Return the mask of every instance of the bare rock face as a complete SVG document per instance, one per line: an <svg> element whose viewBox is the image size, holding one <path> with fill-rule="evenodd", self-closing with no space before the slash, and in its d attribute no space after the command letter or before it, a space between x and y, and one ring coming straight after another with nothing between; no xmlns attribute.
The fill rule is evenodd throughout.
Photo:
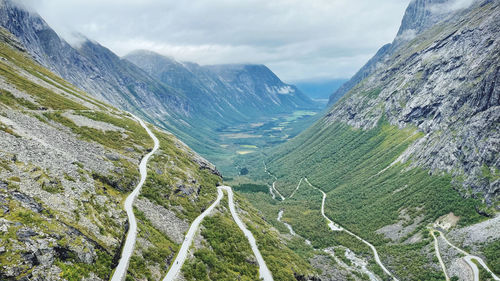
<svg viewBox="0 0 500 281"><path fill-rule="evenodd" d="M375 126L383 116L388 122L401 128L411 126L417 128L426 135L408 149L399 160L404 161L411 159L413 164L436 171L445 171L454 175L456 184L476 193L482 193L487 202L496 201L500 195L500 181L498 181L500 136L499 128L500 120L500 39L500 3L496 1L481 1L468 8L455 11L455 15L434 26L403 45L393 54L383 62L384 67L376 70L355 87L339 102L332 108L327 118L328 122L343 121L355 127L367 129ZM415 5L422 1L414 1ZM406 23L411 27L414 23Z"/></svg>
<svg viewBox="0 0 500 281"><path fill-rule="evenodd" d="M397 35L393 42L385 45L379 49L377 53L348 81L337 90L330 96L329 103L331 105L338 101L347 93L363 80L381 68L385 67L385 62L401 48L407 43L426 30L436 24L450 18L456 11L468 7L474 0L467 1L445 0L412 0L406 10Z"/></svg>

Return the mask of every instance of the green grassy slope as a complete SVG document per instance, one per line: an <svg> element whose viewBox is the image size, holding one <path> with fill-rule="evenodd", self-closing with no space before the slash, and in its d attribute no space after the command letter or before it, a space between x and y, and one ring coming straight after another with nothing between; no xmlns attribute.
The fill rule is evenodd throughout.
<svg viewBox="0 0 500 281"><path fill-rule="evenodd" d="M458 156L439 151L452 148L460 154L462 147L443 144L449 135L451 143L476 137L478 146L495 159L495 150L486 145L482 148L484 140L496 137L495 114L489 115L483 112L495 112L495 106L475 108L474 96L487 101L489 96L481 90L479 81L493 81L493 70L499 63L490 63L489 59L498 62L497 44L490 40L481 50L472 49L489 61L461 60L457 67L480 64L471 70L470 77L463 78L464 72L452 72L456 68L440 69L449 62L438 63L434 52L441 54L467 46L461 43L489 38L498 20L498 2L485 2L457 15L456 19L436 26L408 43L406 47L386 61L387 68L383 68L357 85L320 120L295 138L276 149L268 151L265 162L269 170L277 179L265 174L262 161L251 159L245 163L256 182L270 184L276 180L276 188L286 197L292 194L301 178L307 177L311 183L326 193L325 214L335 222L375 245L383 262L400 280L441 280L443 277L433 253L432 242L425 227L442 216L452 213L459 217L457 228L483 221L496 212L495 204L487 206L484 194L471 192L466 185L469 175L458 171L458 167L450 167L432 160L438 159L443 162L465 159L463 155ZM262 192L245 193L246 197L259 209L265 210L266 219L282 231L276 219L278 210L284 210L283 220L291 224L297 233L312 242L313 246L322 248L343 244L373 262L372 254L363 245L342 233L329 231L320 213L321 194L303 183L294 197L283 202L269 199L269 195ZM481 122L494 125L484 127L485 132L473 131L474 114L483 114ZM477 253L488 255L489 264L498 264L498 257L490 252L494 245L488 245ZM485 166L482 177L494 186L495 167ZM438 102L427 96L431 88L443 91ZM465 93L478 90L476 94L462 95L459 102L453 99L455 91ZM412 146L420 140L434 150ZM456 105L455 112L439 103ZM459 82L476 77L475 84ZM464 128L470 128L469 132L455 135ZM412 157L404 157L409 148ZM439 85L431 84L443 80ZM430 164L426 166L425 157Z"/></svg>
<svg viewBox="0 0 500 281"><path fill-rule="evenodd" d="M0 279L9 281L30 278L64 279L74 281L90 278L97 280L108 280L118 260L126 228L126 216L122 206L125 198L136 185L139 179L138 162L154 144L144 129L127 113L97 101L36 63L25 53L13 47L11 35L0 29L0 142L10 144L0 149L0 260ZM166 223L154 216L153 212L159 210L169 211L188 226L216 197L216 186L221 179L212 166L169 133L151 126L160 143L160 148L148 162L148 176L138 200L151 202L151 210L135 205L139 231L137 243L130 264L127 280L162 280L179 246L172 234L160 226ZM270 243L262 246L264 256L270 267L278 264L296 264L295 271L312 275L310 266L285 246L262 220L255 209L250 208L247 202L239 198L238 203L246 211L244 215L260 243ZM235 269L246 268L255 274L255 268L226 249L215 247L220 240L229 240L238 249L246 241L233 221L221 216L207 220L205 232L213 246L203 252L209 256L221 255L224 266ZM272 268L278 275L292 281L293 273L290 269ZM84 119L87 125L74 121ZM46 150L39 154L35 153L37 149Z"/></svg>
<svg viewBox="0 0 500 281"><path fill-rule="evenodd" d="M424 169L412 168L407 164L396 163L390 166L406 148L421 136L415 129L409 128L402 130L381 121L378 126L370 130L360 130L341 123L325 126L321 121L298 137L283 146L270 157L268 165L270 171L278 177L277 188L288 198L302 177L307 177L312 184L327 192L325 207L326 214L336 222L367 240L379 248L382 258L397 275L404 279L424 280L440 274L429 266L434 262L426 258L425 249L431 241L426 235L416 243L399 244L414 236L425 234L425 225L450 212L461 217L459 224L466 225L485 219L474 210L482 207L480 200L465 199L452 187L450 174L431 175ZM372 254L364 245L343 234L330 232L320 214L321 194L303 183L292 199L283 202L266 204L263 200L250 197L251 202L263 209L285 209L284 220L290 223L299 235L311 240L314 246L320 248L336 245L344 245L368 257ZM398 222L402 210L409 215L408 225L419 218L418 226L395 244L382 235L374 232L384 226ZM277 216L273 213L268 215Z"/></svg>

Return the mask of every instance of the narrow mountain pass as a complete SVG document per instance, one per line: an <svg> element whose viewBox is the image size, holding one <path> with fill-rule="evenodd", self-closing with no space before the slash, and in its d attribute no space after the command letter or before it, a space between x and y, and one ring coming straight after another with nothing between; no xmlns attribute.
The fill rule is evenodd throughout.
<svg viewBox="0 0 500 281"><path fill-rule="evenodd" d="M194 220L190 227L188 231L181 247L178 253L169 270L163 280L164 281L171 281L175 280L185 261L187 257L188 251L192 243L194 237L203 219L212 212L216 205L218 205L220 201L223 197L223 191L218 187L218 195L216 200L201 214Z"/></svg>
<svg viewBox="0 0 500 281"><path fill-rule="evenodd" d="M434 230L430 229L431 236L433 237L434 243L435 252L443 272L445 276L446 281L449 281L450 279L447 273L445 265L443 261L440 253L438 241L434 233Z"/></svg>
<svg viewBox="0 0 500 281"><path fill-rule="evenodd" d="M447 239L442 231L435 229L435 231L439 232L441 236L448 245L456 250L462 254L465 255L464 259L468 265L469 265L473 272L474 278L475 281L479 281L479 271L478 267L474 261L476 261L489 273L490 273L494 280L496 280L500 281L500 278L494 274L486 264L482 258L474 255L472 255L462 249L461 249L454 245Z"/></svg>
<svg viewBox="0 0 500 281"><path fill-rule="evenodd" d="M344 231L350 235L356 238L368 246L369 246L373 253L376 262L382 269L382 270L396 281L398 281L398 279L385 267L381 261L377 251L375 247L370 243L355 234L335 223L331 220L325 215L324 208L326 197L326 193L325 193L320 189L314 186L309 182L307 178L303 178L308 184L311 187L320 191L323 195L321 210L322 216L328 221L328 225L332 231Z"/></svg>
<svg viewBox="0 0 500 281"><path fill-rule="evenodd" d="M114 272L111 281L121 281L125 280L129 262L133 252L137 234L137 224L135 216L133 212L133 204L141 189L147 177L147 163L149 159L159 148L159 141L153 133L141 119L134 115L132 115L141 125L145 129L148 134L154 141L154 148L140 161L139 169L141 178L137 186L126 199L125 202L124 207L127 213L129 225L129 229L126 238L119 263Z"/></svg>

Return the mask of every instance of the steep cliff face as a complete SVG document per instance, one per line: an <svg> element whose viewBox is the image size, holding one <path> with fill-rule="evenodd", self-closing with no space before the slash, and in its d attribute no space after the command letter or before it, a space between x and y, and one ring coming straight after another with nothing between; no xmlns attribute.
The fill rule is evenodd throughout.
<svg viewBox="0 0 500 281"><path fill-rule="evenodd" d="M324 208L327 215L342 226L371 242L380 249L381 258L391 272L401 280L423 280L442 279L438 264L430 258L434 255L426 227L433 225L436 221L452 219L448 227L458 229L471 224L465 231L469 237L467 241L477 255L486 255L500 242L500 234L488 233L488 239L482 239L475 231L482 228L478 223L487 220L491 230L498 227L497 219L486 220L498 214L500 207L500 93L499 89L500 51L500 1L479 1L468 8L456 10L445 20L433 25L400 46L391 54L386 54L383 63L339 100L322 119L292 140L272 151L266 159L267 168L276 178L269 179L284 197L290 196L304 178L327 194ZM309 190L294 195L294 200L287 201L286 212L296 214L287 218L298 234L311 238L312 243L326 247L339 241L324 242L331 234L323 223L315 223L320 213L307 213L313 200L322 201ZM498 255L488 255L492 267L498 264Z"/></svg>
<svg viewBox="0 0 500 281"><path fill-rule="evenodd" d="M500 14L497 1L481 5L477 4L473 10L459 12L454 19L433 27L402 47L385 62L385 68L375 71L372 75L356 86L331 110L327 117L327 122L332 123L342 121L359 128L373 128L383 116L392 124L402 127L414 126L426 136L413 145L400 158L404 161L411 159L414 164L436 171L443 170L453 174L462 181L461 185L477 193L482 192L488 200L499 197L500 193L498 152L499 142L498 128L500 113L499 67L500 41Z"/></svg>
<svg viewBox="0 0 500 281"><path fill-rule="evenodd" d="M77 47L72 46L58 36L36 12L31 11L17 3L10 0L1 0L0 5L0 25L4 27L19 38L30 54L40 63L64 78L98 98L121 108L149 115L142 109L147 108L157 109L155 113L161 114L165 111L186 115L189 107L181 95L174 90L154 80L132 64L121 59L110 51L97 43L82 38L82 43Z"/></svg>
<svg viewBox="0 0 500 281"><path fill-rule="evenodd" d="M399 30L397 34L397 38L403 36L405 40L409 37L413 37L445 18L447 14L450 14L452 7L447 6L456 1L451 0L412 0L406 10Z"/></svg>
<svg viewBox="0 0 500 281"><path fill-rule="evenodd" d="M385 61L406 43L416 37L416 36L435 24L446 20L458 10L467 8L474 0L456 1L458 0L412 0L406 10L396 37L392 43L383 46L377 52L352 78L330 96L329 104L332 105L359 83L378 69L386 67Z"/></svg>

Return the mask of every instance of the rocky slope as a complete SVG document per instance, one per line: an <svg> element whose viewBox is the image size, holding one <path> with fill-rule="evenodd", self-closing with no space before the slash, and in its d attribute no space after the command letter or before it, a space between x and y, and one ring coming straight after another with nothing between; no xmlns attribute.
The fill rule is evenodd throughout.
<svg viewBox="0 0 500 281"><path fill-rule="evenodd" d="M186 114L187 109L187 103L180 94L153 79L129 62L121 59L109 50L95 42L82 37L82 42L76 48L70 45L56 34L54 30L35 12L12 0L1 0L0 5L0 25L7 29L18 38L37 61L52 71L98 98L121 108L140 112L145 108L149 108L159 115L164 115L167 110L172 114L179 113ZM159 104L163 104L164 108L157 108Z"/></svg>
<svg viewBox="0 0 500 281"><path fill-rule="evenodd" d="M454 10L462 8L467 1L433 0L412 0L406 10L396 37L392 43L387 44L380 48L377 52L354 76L331 95L329 101L329 105L332 105L340 99L354 87L364 79L371 75L378 69L385 67L385 60L389 59L398 49L424 31L438 22L443 21L452 16Z"/></svg>
<svg viewBox="0 0 500 281"><path fill-rule="evenodd" d="M0 64L1 150L1 184L0 279L5 280L70 280L76 278L94 280L107 280L119 256L121 244L126 228L126 217L123 210L122 201L138 180L137 164L152 143L138 123L124 113L94 99L32 61L28 54L18 51L23 49L17 39L2 28L0 47L2 60ZM180 157L172 160L172 167L191 175L190 180L173 177L180 184L193 187L193 182L203 183L203 188L215 190L215 185L220 178L216 175L201 173L201 166L214 168L183 146L175 146L176 138L164 132L157 132L164 138L170 140L173 144L163 146L163 153L168 150L176 152ZM164 230L159 236L169 240L170 234ZM199 190L202 185L195 185Z"/></svg>
<svg viewBox="0 0 500 281"><path fill-rule="evenodd" d="M497 131L500 118L500 91L497 86L499 82L500 26L498 2L476 4L472 10L460 11L454 18L432 28L410 42L393 55L385 63L385 67L375 72L356 87L330 111L325 121L331 123L342 121L354 127L366 129L373 128L383 115L392 124L401 128L415 127L426 135L412 146L398 159L404 162L411 159L413 164L436 171L445 171L460 179L460 186L476 193L481 193L489 202L498 200L500 196L498 141L500 136Z"/></svg>
<svg viewBox="0 0 500 281"><path fill-rule="evenodd" d="M377 246L384 264L401 280L429 280L440 277L440 267L434 260L432 244L425 227L444 217L458 217L449 227L456 229L469 225L475 225L458 232L465 236L473 237L481 222L498 214L500 194L499 130L500 106L498 83L500 44L500 3L496 1L476 1L470 7L455 10L433 25L426 28L385 56L382 62L335 104L323 118L295 139L271 152L266 162L269 170L277 177L276 187L285 197L293 192L301 178L307 177L312 184L323 189L328 195L325 208L325 213L341 225ZM283 218L300 235L310 240L315 245L325 247L340 243L365 256L365 250L339 235L333 234L317 222L319 214L313 214L313 202L319 203L314 194L299 194L296 199L283 206L290 215ZM494 234L488 239L468 242L476 254L486 257L489 264L498 272L498 255L488 254L498 248L499 234ZM413 10L418 1L413 1L406 16L415 16L416 27L421 25L421 14ZM413 28L410 20L405 20L404 27ZM254 168L253 172L259 172L263 168Z"/></svg>
<svg viewBox="0 0 500 281"><path fill-rule="evenodd" d="M127 218L123 208L123 201L139 180L138 165L140 158L149 151L153 144L146 132L129 114L97 100L36 63L18 39L4 29L0 30L0 280L108 280L118 261L127 227ZM148 165L148 176L135 206L139 232L135 250L128 271L128 280L162 280L183 238L184 232L193 219L216 198L216 186L222 179L214 166L195 153L169 133L151 126L160 143L160 148L153 156ZM246 211L243 216L257 234L259 241L273 241L262 251L269 263L290 264L289 268L276 267L275 273L284 276L284 280L292 280L295 272L313 274L307 264L279 241L277 234L239 197L237 205ZM226 247L246 247L243 235L224 233L224 237L230 236L232 240L224 242ZM230 254L218 258L229 259L225 264L230 267L240 265L242 260L230 259ZM211 242L222 234L216 227L206 241ZM206 275L218 274L218 270L206 268ZM205 248L204 254L215 255L213 248ZM228 227L237 228L232 220L223 223ZM219 224L217 217L212 223Z"/></svg>

